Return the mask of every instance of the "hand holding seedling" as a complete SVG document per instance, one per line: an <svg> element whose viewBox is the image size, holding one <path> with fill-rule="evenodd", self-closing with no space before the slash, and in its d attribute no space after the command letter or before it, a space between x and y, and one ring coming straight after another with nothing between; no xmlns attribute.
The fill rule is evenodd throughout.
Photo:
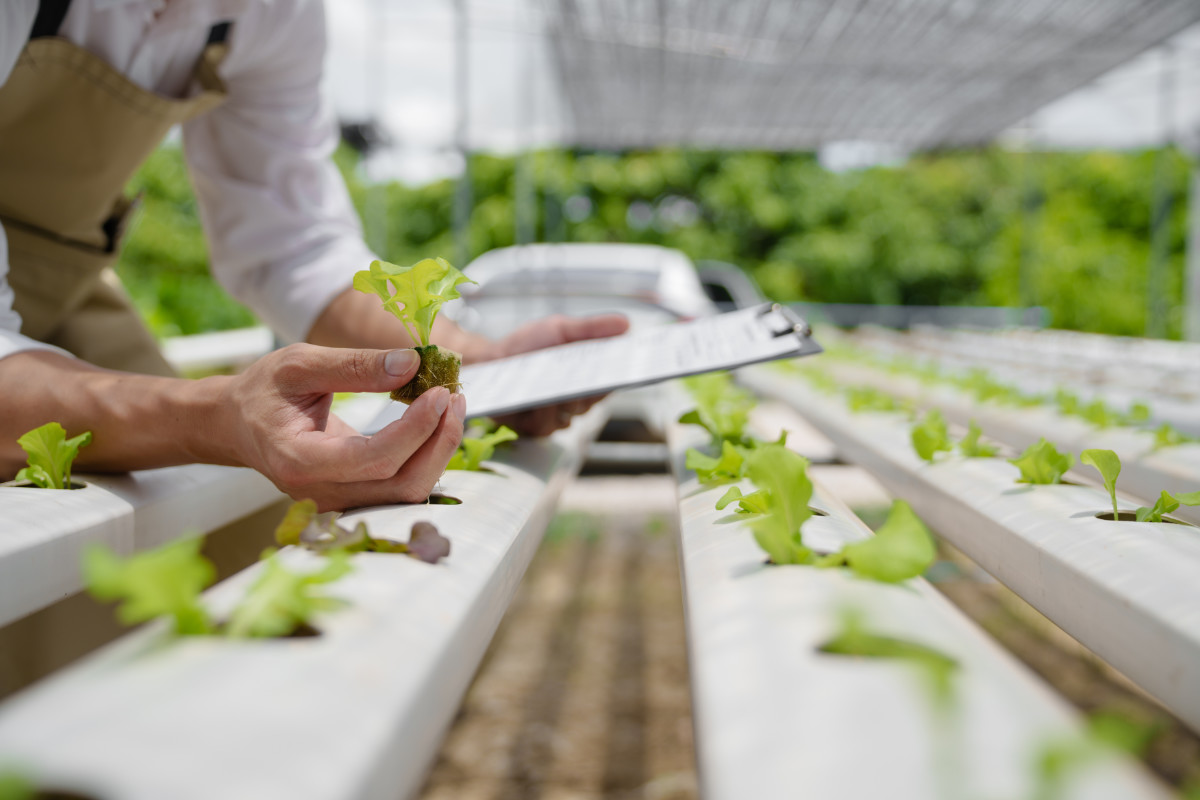
<svg viewBox="0 0 1200 800"><path fill-rule="evenodd" d="M413 350L363 350L328 348L300 344L284 348L259 360L245 372L229 380L224 395L226 446L231 450L225 462L251 466L270 478L280 489L296 499L312 498L322 512L356 506L420 502L428 496L462 439L465 402L461 395L452 396L444 387L433 388L416 399L403 417L370 437L359 434L330 412L333 392L387 392L408 382L417 371L420 359Z"/></svg>

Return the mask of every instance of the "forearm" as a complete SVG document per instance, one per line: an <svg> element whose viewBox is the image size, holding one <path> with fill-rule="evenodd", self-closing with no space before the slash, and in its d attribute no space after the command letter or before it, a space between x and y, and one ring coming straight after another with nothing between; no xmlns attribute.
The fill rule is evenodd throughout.
<svg viewBox="0 0 1200 800"><path fill-rule="evenodd" d="M229 378L219 376L195 381L130 374L101 369L57 353L36 351L19 353L0 359L0 386L4 387L0 428L0 474L10 478L24 463L25 455L15 440L23 433L51 421L59 422L71 436L86 430L93 432L92 444L81 449L76 463L77 469L99 471L122 471L196 462L231 464L235 462L225 434L225 405L222 401Z"/></svg>
<svg viewBox="0 0 1200 800"><path fill-rule="evenodd" d="M317 319L306 338L309 343L325 346L385 349L414 346L413 339L399 319L382 308L378 298L349 288L333 300ZM432 342L462 354L466 363L487 360L496 356L495 343L485 337L465 331L446 318L440 316L433 325Z"/></svg>

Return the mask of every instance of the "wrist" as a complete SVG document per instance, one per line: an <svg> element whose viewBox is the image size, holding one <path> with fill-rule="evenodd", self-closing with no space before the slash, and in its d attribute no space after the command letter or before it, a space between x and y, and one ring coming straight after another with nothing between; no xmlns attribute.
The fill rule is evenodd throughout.
<svg viewBox="0 0 1200 800"><path fill-rule="evenodd" d="M233 376L213 376L185 382L173 398L174 412L180 424L183 448L189 460L193 462L228 465L240 465L244 463L234 447L239 438L233 428L231 411L234 405L230 397L230 390L235 380Z"/></svg>

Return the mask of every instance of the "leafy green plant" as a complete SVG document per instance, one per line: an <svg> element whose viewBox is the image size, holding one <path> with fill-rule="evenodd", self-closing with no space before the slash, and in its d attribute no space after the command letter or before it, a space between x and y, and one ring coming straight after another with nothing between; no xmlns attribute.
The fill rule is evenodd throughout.
<svg viewBox="0 0 1200 800"><path fill-rule="evenodd" d="M1152 449L1156 451L1164 448L1177 446L1197 441L1197 439L1181 432L1168 423L1163 422L1154 431L1154 443Z"/></svg>
<svg viewBox="0 0 1200 800"><path fill-rule="evenodd" d="M1043 438L1028 448L1017 458L1008 460L1020 470L1020 476L1016 482L1043 485L1060 483L1063 475L1070 469L1074 462L1073 456L1068 453L1061 453L1049 442Z"/></svg>
<svg viewBox="0 0 1200 800"><path fill-rule="evenodd" d="M201 592L214 580L216 572L211 562L200 554L203 539L196 537L172 542L158 548L143 551L123 560L104 545L94 544L85 550L83 556L83 573L85 584L92 595L102 601L122 600L116 614L123 624L132 625L162 616L172 618L174 632L181 635L199 635L213 633L214 626L200 598Z"/></svg>
<svg viewBox="0 0 1200 800"><path fill-rule="evenodd" d="M872 632L867 629L861 611L847 608L841 615L840 628L834 636L817 649L821 652L834 655L901 661L912 665L927 682L935 697L941 701L947 702L953 697L953 679L959 667L956 660L926 645L897 637L887 636Z"/></svg>
<svg viewBox="0 0 1200 800"><path fill-rule="evenodd" d="M683 414L679 419L679 423L700 425L712 435L715 444L721 441L740 443L745 440L745 428L751 411L757 402L753 394L735 384L728 372L711 372L682 379L683 384L696 403L696 408Z"/></svg>
<svg viewBox="0 0 1200 800"><path fill-rule="evenodd" d="M1082 451L1080 458L1080 462L1094 467L1100 472L1106 489L1109 493L1112 503L1114 520L1119 519L1119 512L1116 494L1116 482L1121 469L1121 465L1119 457L1114 451L1101 449L1090 449Z"/></svg>
<svg viewBox="0 0 1200 800"><path fill-rule="evenodd" d="M807 476L808 460L781 445L770 444L752 450L746 460L746 474L762 494L767 512L749 523L756 541L775 564L805 564L813 561L813 552L802 543L801 526L813 515L809 505L814 488Z"/></svg>
<svg viewBox="0 0 1200 800"><path fill-rule="evenodd" d="M1126 754L1137 758L1144 753L1161 728L1160 724L1148 724L1111 711L1100 711L1089 716L1084 733L1071 736L1053 738L1042 744L1035 754L1034 767L1035 785L1031 800L1060 800L1067 796L1070 780L1087 766L1117 754Z"/></svg>
<svg viewBox="0 0 1200 800"><path fill-rule="evenodd" d="M36 800L37 796L36 783L23 771L12 768L0 769L0 800Z"/></svg>
<svg viewBox="0 0 1200 800"><path fill-rule="evenodd" d="M481 432L476 435L465 436L456 451L452 456L447 466L446 470L457 470L476 471L480 470L482 462L491 458L498 444L518 439L516 432L506 426L502 425L493 431L487 432Z"/></svg>
<svg viewBox="0 0 1200 800"><path fill-rule="evenodd" d="M1079 414L1082 407L1082 404L1078 396L1064 389L1060 388L1056 390L1053 399L1059 412L1064 415L1071 416L1075 416Z"/></svg>
<svg viewBox="0 0 1200 800"><path fill-rule="evenodd" d="M983 431L975 420L970 420L967 433L959 443L959 451L965 458L988 458L995 457L1000 449L995 445L979 441Z"/></svg>
<svg viewBox="0 0 1200 800"><path fill-rule="evenodd" d="M714 457L690 447L685 454L685 467L696 472L697 478L702 485L725 483L738 480L743 476L746 450L728 440L721 440L721 456Z"/></svg>
<svg viewBox="0 0 1200 800"><path fill-rule="evenodd" d="M337 552L351 553L366 552L404 554L427 563L435 563L440 559L448 556L451 548L449 540L442 536L432 522L414 522L408 543L372 537L365 523L361 521L351 530L338 525L336 513L318 514L315 502L305 499L292 504L275 531L276 542L281 546L299 546L317 552L329 554Z"/></svg>
<svg viewBox="0 0 1200 800"><path fill-rule="evenodd" d="M739 487L734 486L729 488L718 500L715 506L717 510L723 510L735 501L739 504L736 513L747 514L763 514L769 512L769 502L766 492L762 490L755 491L748 494L743 494Z"/></svg>
<svg viewBox="0 0 1200 800"><path fill-rule="evenodd" d="M903 405L894 397L873 387L867 386L855 386L846 388L846 401L850 410L855 413L868 411L881 412L899 411L904 409Z"/></svg>
<svg viewBox="0 0 1200 800"><path fill-rule="evenodd" d="M1200 491L1173 495L1164 489L1152 507L1139 507L1135 513L1136 520L1140 522L1163 522L1163 516L1177 510L1181 505L1195 506L1200 505Z"/></svg>
<svg viewBox="0 0 1200 800"><path fill-rule="evenodd" d="M891 508L887 519L871 538L845 545L840 552L821 559L820 566L836 566L844 564L861 577L888 583L900 582L921 575L936 560L936 545L928 529L906 502L896 499Z"/></svg>
<svg viewBox="0 0 1200 800"><path fill-rule="evenodd" d="M80 448L90 444L93 435L88 431L68 439L64 428L57 422L51 422L24 433L17 441L27 455L27 467L21 469L16 476L17 481L29 481L41 488L52 489L71 489L71 474L72 466Z"/></svg>
<svg viewBox="0 0 1200 800"><path fill-rule="evenodd" d="M1122 415L1109 407L1102 399L1097 398L1081 407L1077 415L1097 428L1103 429L1122 424L1125 420Z"/></svg>
<svg viewBox="0 0 1200 800"><path fill-rule="evenodd" d="M225 628L225 634L232 638L269 638L286 636L303 627L317 614L339 608L344 602L328 596L317 589L343 577L351 571L348 552L332 551L319 570L308 572L293 572L284 566L276 552L267 556L261 573L240 604L234 609Z"/></svg>
<svg viewBox="0 0 1200 800"><path fill-rule="evenodd" d="M202 541L199 537L177 541L122 559L99 543L84 550L83 573L88 592L101 601L119 600L118 617L124 624L134 624L165 616L172 620L174 633L181 635L223 635L235 638L246 637L285 636L306 625L313 614L332 608L337 602L317 591L317 587L338 579L349 571L348 552L334 552L318 571L296 573L287 569L272 550L264 553L263 573L251 587L224 624L214 621L200 594L215 578L215 568L200 552Z"/></svg>
<svg viewBox="0 0 1200 800"><path fill-rule="evenodd" d="M1124 416L1123 420L1123 424L1134 425L1139 425L1147 422L1151 419L1152 413L1150 406L1144 402L1133 402Z"/></svg>
<svg viewBox="0 0 1200 800"><path fill-rule="evenodd" d="M923 419L912 428L911 435L912 444L919 457L926 461L932 462L938 452L949 452L953 449L946 422L939 410L934 409L927 412Z"/></svg>
<svg viewBox="0 0 1200 800"><path fill-rule="evenodd" d="M462 296L456 286L473 282L443 258L426 258L410 266L401 266L378 260L372 262L367 270L356 272L353 279L354 288L365 293L377 295L383 302L383 307L399 319L418 346L414 348L420 356L421 364L416 375L407 384L392 391L391 398L409 404L430 388L443 385L452 391L457 390L461 356L448 350L443 351L430 342L432 326L443 304Z"/></svg>

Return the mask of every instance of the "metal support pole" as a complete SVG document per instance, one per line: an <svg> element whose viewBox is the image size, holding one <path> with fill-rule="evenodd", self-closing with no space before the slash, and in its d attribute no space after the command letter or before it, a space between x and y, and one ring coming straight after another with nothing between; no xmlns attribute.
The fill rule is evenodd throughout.
<svg viewBox="0 0 1200 800"><path fill-rule="evenodd" d="M537 201L534 174L533 133L534 123L533 71L531 47L527 44L518 49L518 73L519 111L520 117L517 121L517 129L524 132L524 140L514 161L514 240L517 245L532 243L536 238L537 218Z"/></svg>
<svg viewBox="0 0 1200 800"><path fill-rule="evenodd" d="M470 258L469 230L473 204L473 195L470 162L469 139L469 67L467 0L454 0L455 20L455 147L462 160L462 171L455 188L453 225L457 267L465 266Z"/></svg>
<svg viewBox="0 0 1200 800"><path fill-rule="evenodd" d="M1147 275L1147 312L1145 335L1149 338L1167 338L1169 306L1167 290L1170 250L1170 220L1172 201L1170 166L1175 138L1173 111L1175 69L1174 48L1164 44L1162 59L1163 64L1159 90L1159 113L1162 126L1164 142L1156 157L1150 234L1151 244Z"/></svg>
<svg viewBox="0 0 1200 800"><path fill-rule="evenodd" d="M1190 187L1188 199L1189 206L1187 236L1187 260L1185 280L1185 308L1184 331L1187 341L1200 342L1200 156L1194 156L1192 160Z"/></svg>

